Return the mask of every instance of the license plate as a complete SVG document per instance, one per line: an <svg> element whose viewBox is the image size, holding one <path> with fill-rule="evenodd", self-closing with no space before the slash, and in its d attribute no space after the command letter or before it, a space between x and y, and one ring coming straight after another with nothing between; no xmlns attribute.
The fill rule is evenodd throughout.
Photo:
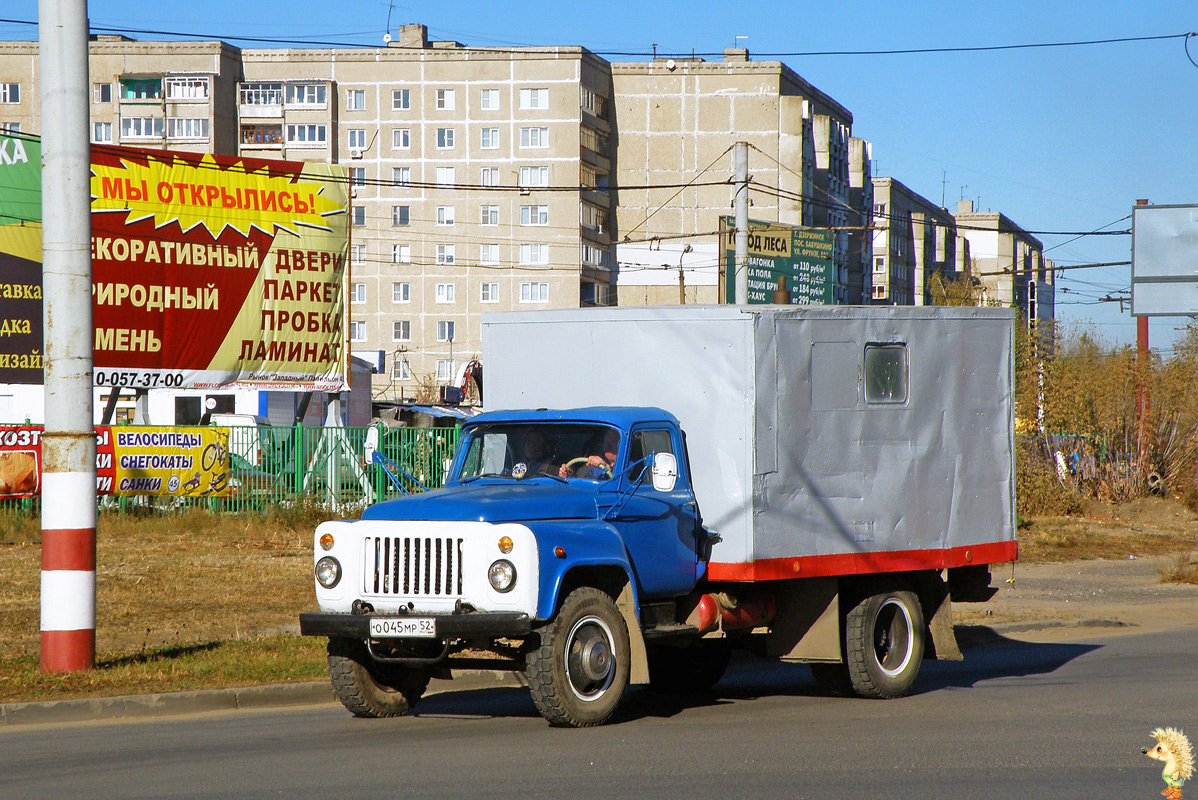
<svg viewBox="0 0 1198 800"><path fill-rule="evenodd" d="M407 617L399 617L379 618L370 619L370 634L372 638L416 637L421 638L436 638L435 620L431 618Z"/></svg>

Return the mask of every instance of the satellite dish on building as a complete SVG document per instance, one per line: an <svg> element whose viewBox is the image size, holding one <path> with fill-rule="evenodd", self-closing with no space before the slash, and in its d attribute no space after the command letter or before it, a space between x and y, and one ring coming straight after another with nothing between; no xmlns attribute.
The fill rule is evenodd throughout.
<svg viewBox="0 0 1198 800"><path fill-rule="evenodd" d="M390 33L385 33L383 36L383 40L384 44L388 44L392 41L392 37Z"/></svg>

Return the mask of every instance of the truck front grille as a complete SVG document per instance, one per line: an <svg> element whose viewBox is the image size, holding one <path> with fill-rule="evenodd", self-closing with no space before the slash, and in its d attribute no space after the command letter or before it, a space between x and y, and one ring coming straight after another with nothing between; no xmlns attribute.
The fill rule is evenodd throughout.
<svg viewBox="0 0 1198 800"><path fill-rule="evenodd" d="M366 594L396 596L453 597L462 595L462 539L451 537L366 537L364 541L363 564L363 590Z"/></svg>

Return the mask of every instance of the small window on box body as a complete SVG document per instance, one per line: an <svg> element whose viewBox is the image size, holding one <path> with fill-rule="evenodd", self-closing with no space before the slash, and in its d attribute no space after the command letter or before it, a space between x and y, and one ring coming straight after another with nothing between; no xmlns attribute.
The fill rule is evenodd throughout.
<svg viewBox="0 0 1198 800"><path fill-rule="evenodd" d="M905 404L908 397L908 377L907 346L904 342L894 344L869 344L865 346L864 367L864 393L866 402L872 404Z"/></svg>

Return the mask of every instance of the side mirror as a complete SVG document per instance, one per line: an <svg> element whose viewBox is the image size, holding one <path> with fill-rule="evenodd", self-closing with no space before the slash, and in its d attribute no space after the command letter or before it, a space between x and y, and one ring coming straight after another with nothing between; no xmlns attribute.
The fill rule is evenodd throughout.
<svg viewBox="0 0 1198 800"><path fill-rule="evenodd" d="M678 476L676 456L671 453L658 453L653 456L652 473L652 482L655 490L661 492L670 492L674 487Z"/></svg>

